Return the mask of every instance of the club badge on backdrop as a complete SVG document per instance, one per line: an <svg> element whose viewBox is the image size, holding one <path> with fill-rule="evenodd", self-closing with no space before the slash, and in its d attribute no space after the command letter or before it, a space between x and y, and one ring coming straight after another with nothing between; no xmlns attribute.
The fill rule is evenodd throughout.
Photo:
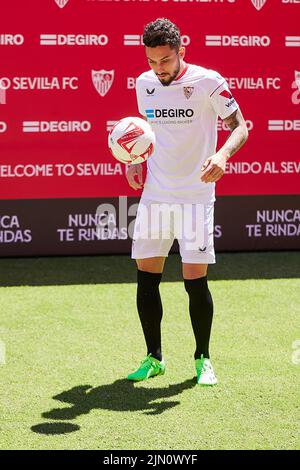
<svg viewBox="0 0 300 470"><path fill-rule="evenodd" d="M261 10L266 3L267 0L251 0L251 1L254 6L258 11Z"/></svg>
<svg viewBox="0 0 300 470"><path fill-rule="evenodd" d="M55 0L56 4L61 8L64 8L69 1L70 0Z"/></svg>
<svg viewBox="0 0 300 470"><path fill-rule="evenodd" d="M295 71L295 81L297 86L300 92L300 71Z"/></svg>
<svg viewBox="0 0 300 470"><path fill-rule="evenodd" d="M103 97L107 94L111 87L113 83L114 77L114 70L107 71L105 70L96 71L92 70L92 77L93 83L97 91L100 95L102 97Z"/></svg>

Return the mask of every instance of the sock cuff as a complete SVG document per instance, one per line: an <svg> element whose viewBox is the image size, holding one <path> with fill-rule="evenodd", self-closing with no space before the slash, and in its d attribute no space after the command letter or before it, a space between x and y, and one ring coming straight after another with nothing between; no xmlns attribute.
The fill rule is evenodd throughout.
<svg viewBox="0 0 300 470"><path fill-rule="evenodd" d="M201 289L207 289L208 287L207 280L207 274L206 276L194 279L184 279L185 291L186 289L187 292Z"/></svg>
<svg viewBox="0 0 300 470"><path fill-rule="evenodd" d="M144 283L142 284L153 285L159 285L160 282L162 278L162 273L152 273L144 271L138 270L137 271L137 281L139 284Z"/></svg>

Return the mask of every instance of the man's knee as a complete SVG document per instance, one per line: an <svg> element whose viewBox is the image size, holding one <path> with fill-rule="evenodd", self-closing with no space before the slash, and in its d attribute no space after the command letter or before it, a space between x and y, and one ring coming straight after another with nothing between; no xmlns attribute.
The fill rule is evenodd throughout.
<svg viewBox="0 0 300 470"><path fill-rule="evenodd" d="M162 273L164 268L165 258L166 257L152 257L154 258L137 259L136 262L138 270L153 273Z"/></svg>
<svg viewBox="0 0 300 470"><path fill-rule="evenodd" d="M183 278L188 280L191 279L195 279L199 278L204 277L207 275L207 271L208 265L206 264L198 264L186 263L182 263L182 268Z"/></svg>

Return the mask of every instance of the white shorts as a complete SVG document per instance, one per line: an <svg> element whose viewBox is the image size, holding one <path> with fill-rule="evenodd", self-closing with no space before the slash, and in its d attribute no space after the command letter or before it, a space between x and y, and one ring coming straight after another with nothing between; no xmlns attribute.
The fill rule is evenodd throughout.
<svg viewBox="0 0 300 470"><path fill-rule="evenodd" d="M183 263L204 264L215 264L214 239L214 203L206 204L198 204L166 203L145 199L141 199L139 204L134 228L131 257L134 259L142 259L154 257L167 257L172 246L175 238L178 240L180 254Z"/></svg>

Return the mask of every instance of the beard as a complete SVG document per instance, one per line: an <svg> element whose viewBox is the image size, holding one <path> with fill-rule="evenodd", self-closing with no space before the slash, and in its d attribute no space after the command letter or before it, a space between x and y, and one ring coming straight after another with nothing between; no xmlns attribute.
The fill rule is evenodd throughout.
<svg viewBox="0 0 300 470"><path fill-rule="evenodd" d="M175 71L171 74L167 74L171 76L167 79L162 79L162 80L158 77L160 81L163 86L169 86L176 77L178 74L180 70L180 60L178 59L177 65Z"/></svg>

